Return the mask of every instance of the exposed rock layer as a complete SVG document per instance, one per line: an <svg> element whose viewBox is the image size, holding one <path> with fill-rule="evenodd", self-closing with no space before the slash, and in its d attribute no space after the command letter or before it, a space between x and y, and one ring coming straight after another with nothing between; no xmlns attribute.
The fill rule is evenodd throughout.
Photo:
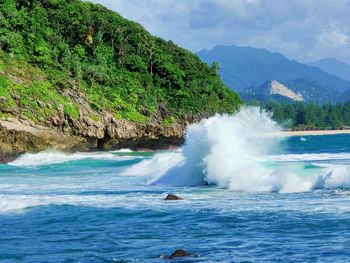
<svg viewBox="0 0 350 263"><path fill-rule="evenodd" d="M37 125L30 121L19 118L8 118L0 120L0 162L4 163L12 160L21 154L29 152L38 152L49 148L67 151L111 150L126 147L132 149L163 149L180 145L183 140L183 134L189 121L177 121L167 126L155 121L147 123L140 123L123 120L117 120L106 113L101 121L94 121L82 115L78 121L58 114L52 120L45 125Z"/></svg>

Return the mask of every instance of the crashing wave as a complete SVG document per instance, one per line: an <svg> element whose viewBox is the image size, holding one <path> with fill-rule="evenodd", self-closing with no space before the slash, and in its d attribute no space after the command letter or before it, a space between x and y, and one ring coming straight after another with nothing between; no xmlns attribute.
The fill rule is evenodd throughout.
<svg viewBox="0 0 350 263"><path fill-rule="evenodd" d="M218 115L190 126L187 131L185 144L179 152L166 155L160 154L149 160L145 160L129 169L129 174L145 175L151 178L151 184L156 185L181 186L192 186L208 184L214 184L220 187L227 188L238 191L251 192L268 192L272 191L284 193L295 192L303 192L321 188L350 187L350 168L342 166L335 166L324 168L311 164L306 169L304 163L282 163L287 161L326 160L330 158L339 159L350 159L350 155L345 153L334 155L329 154L307 155L268 155L278 147L283 139L278 125L271 119L269 114L256 108L249 107L243 109L234 116Z"/></svg>

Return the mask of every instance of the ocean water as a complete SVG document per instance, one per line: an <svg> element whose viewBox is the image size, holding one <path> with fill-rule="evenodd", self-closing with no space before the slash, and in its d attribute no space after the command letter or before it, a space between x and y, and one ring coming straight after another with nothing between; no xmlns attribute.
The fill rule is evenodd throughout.
<svg viewBox="0 0 350 263"><path fill-rule="evenodd" d="M187 133L185 147L176 151L151 153L127 151L65 154L53 151L24 155L12 163L0 166L0 262L169 262L159 257L163 253L170 254L177 249L185 249L197 256L177 260L180 262L350 262L350 135L314 136L284 138L279 136L265 136L279 129L266 115L252 110L246 110L234 117L218 116L191 127ZM163 200L169 192L181 196L185 200L168 202Z"/></svg>

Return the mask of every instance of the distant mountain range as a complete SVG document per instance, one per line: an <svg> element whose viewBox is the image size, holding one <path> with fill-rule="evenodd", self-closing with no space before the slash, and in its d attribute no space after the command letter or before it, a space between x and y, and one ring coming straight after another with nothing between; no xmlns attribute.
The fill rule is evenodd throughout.
<svg viewBox="0 0 350 263"><path fill-rule="evenodd" d="M324 71L328 73L339 77L345 80L346 80L350 81L350 65L347 64L343 62L337 60L333 58L325 58L308 64L311 66L317 67Z"/></svg>
<svg viewBox="0 0 350 263"><path fill-rule="evenodd" d="M341 78L326 72L314 66L306 65L290 59L279 53L274 53L264 49L253 48L249 47L227 46L217 46L209 51L204 49L196 54L206 63L211 64L214 62L218 62L220 66L219 72L222 79L228 87L235 91L239 92L243 99L256 99L261 100L276 99L279 101L293 101L293 99L280 94L270 94L271 88L277 84L284 86L288 90L293 93L301 96L305 102L316 102L321 104L330 102L333 103L341 102L349 98L350 92L350 81Z"/></svg>

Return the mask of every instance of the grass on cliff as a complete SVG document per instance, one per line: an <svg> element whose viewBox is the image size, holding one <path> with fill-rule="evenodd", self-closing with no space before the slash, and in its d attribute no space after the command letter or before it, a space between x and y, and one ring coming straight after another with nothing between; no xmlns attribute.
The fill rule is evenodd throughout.
<svg viewBox="0 0 350 263"><path fill-rule="evenodd" d="M197 56L171 42L152 36L138 24L127 20L102 6L77 0L2 0L0 4L0 95L8 100L0 105L0 112L5 107L19 107L24 115L38 122L50 116L59 105L63 105L65 113L73 118L79 118L79 105L67 95L69 90L84 93L95 115L105 111L112 113L115 117L142 122L146 122L162 110L165 125L174 119L189 116L219 112L234 112L241 104L240 98L222 83L216 71L216 67L210 67L200 61Z"/></svg>

